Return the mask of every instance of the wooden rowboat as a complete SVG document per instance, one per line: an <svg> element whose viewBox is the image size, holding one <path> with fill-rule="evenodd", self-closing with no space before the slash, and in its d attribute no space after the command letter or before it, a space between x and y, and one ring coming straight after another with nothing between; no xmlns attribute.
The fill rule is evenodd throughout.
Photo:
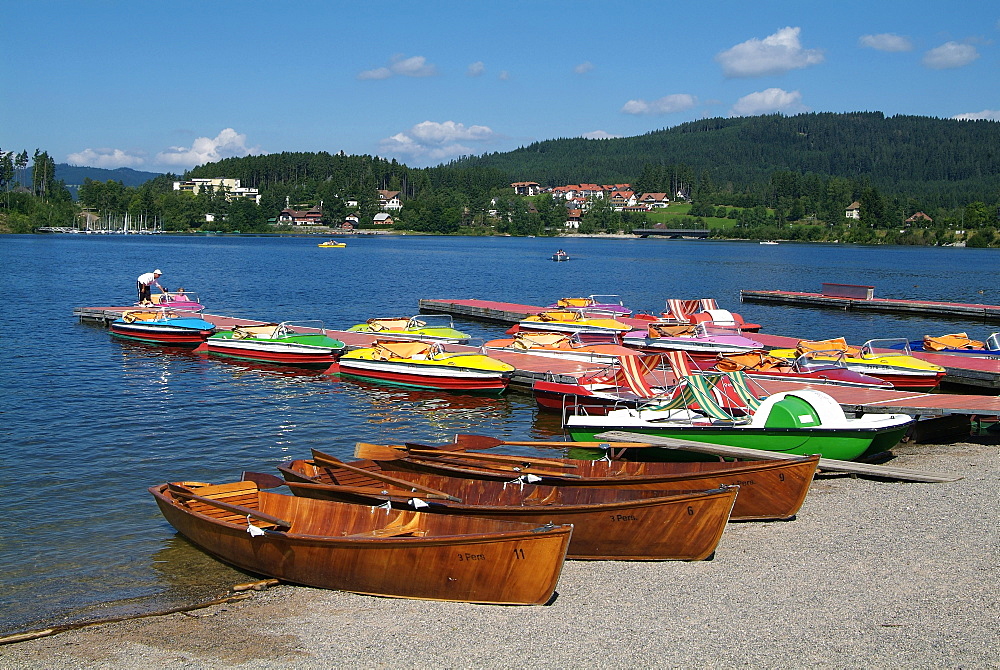
<svg viewBox="0 0 1000 670"><path fill-rule="evenodd" d="M738 491L737 486L705 491L674 492L545 486L520 482L497 482L404 471L385 471L379 463L364 460L345 463L331 457L297 460L279 469L295 495L354 502L389 502L395 507L413 507L447 516L476 517L533 524L573 524L574 529L567 557L577 559L640 560L702 560L713 554L721 538Z"/></svg>
<svg viewBox="0 0 1000 670"><path fill-rule="evenodd" d="M536 525L354 505L260 491L255 482L244 481L228 484L165 484L149 488L166 520L183 535L204 550L241 569L295 583L380 596L501 604L544 604L551 599L563 565L572 530L571 526Z"/></svg>
<svg viewBox="0 0 1000 670"><path fill-rule="evenodd" d="M412 444L396 447L359 443L356 448L355 456L379 460L385 468L506 482L516 476L530 474L541 478L540 483L555 486L673 491L713 489L738 484L740 491L731 514L731 521L792 519L802 506L814 476L820 457L816 455L781 461L647 462L616 460L581 460L569 458L535 458L531 456L455 451L456 445L432 446ZM576 443L561 443L567 448L573 448ZM463 436L491 440L484 436Z"/></svg>

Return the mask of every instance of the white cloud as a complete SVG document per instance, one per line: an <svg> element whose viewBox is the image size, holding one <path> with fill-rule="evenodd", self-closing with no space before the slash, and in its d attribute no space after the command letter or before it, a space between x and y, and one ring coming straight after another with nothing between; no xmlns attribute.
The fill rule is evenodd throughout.
<svg viewBox="0 0 1000 670"><path fill-rule="evenodd" d="M508 81L511 76L508 70L501 70L498 76L498 79L502 81Z"/></svg>
<svg viewBox="0 0 1000 670"><path fill-rule="evenodd" d="M884 33L880 34L869 34L863 35L858 39L861 46L887 52L907 52L912 50L913 46L911 40L907 37L898 35L891 33Z"/></svg>
<svg viewBox="0 0 1000 670"><path fill-rule="evenodd" d="M482 75L485 71L485 66L482 61L478 61L469 65L467 71L467 75L471 77L476 77Z"/></svg>
<svg viewBox="0 0 1000 670"><path fill-rule="evenodd" d="M574 73L579 74L585 74L593 70L595 66L589 61L586 61L579 64L574 67Z"/></svg>
<svg viewBox="0 0 1000 670"><path fill-rule="evenodd" d="M581 137L587 139L604 139L619 138L624 137L621 135L609 133L603 130L596 130L586 133L582 134Z"/></svg>
<svg viewBox="0 0 1000 670"><path fill-rule="evenodd" d="M467 126L453 121L439 122L425 121L415 125L408 130L384 139L380 142L381 151L390 155L404 155L423 161L440 161L463 155L473 154L477 151L468 143L486 143L499 137L490 127L478 125Z"/></svg>
<svg viewBox="0 0 1000 670"><path fill-rule="evenodd" d="M156 159L157 164L186 167L190 167L231 157L241 157L261 153L258 147L247 147L246 142L246 135L238 133L233 128L225 128L215 138L201 137L195 139L190 147L171 147L164 151L157 154Z"/></svg>
<svg viewBox="0 0 1000 670"><path fill-rule="evenodd" d="M721 64L725 76L730 78L763 76L783 73L823 62L824 56L820 50L802 48L799 39L800 27L786 27L761 40L754 38L733 47L716 55L715 60Z"/></svg>
<svg viewBox="0 0 1000 670"><path fill-rule="evenodd" d="M979 53L973 45L950 41L926 52L923 59L923 64L932 69L949 69L964 66L979 58Z"/></svg>
<svg viewBox="0 0 1000 670"><path fill-rule="evenodd" d="M693 107L697 104L697 97L689 94L672 94L653 101L638 99L629 100L620 110L624 113L638 115L658 115L684 111Z"/></svg>
<svg viewBox="0 0 1000 670"><path fill-rule="evenodd" d="M801 95L800 91L788 92L778 88L770 88L763 91L752 93L739 99L730 111L730 116L749 116L779 112L784 113L796 113L808 110L801 102Z"/></svg>
<svg viewBox="0 0 1000 670"><path fill-rule="evenodd" d="M432 64L428 64L424 56L416 56L405 58L401 55L395 55L388 66L362 71L356 76L360 80L375 80L386 79L396 75L412 77L425 77L437 75L436 67Z"/></svg>
<svg viewBox="0 0 1000 670"><path fill-rule="evenodd" d="M105 148L92 149L87 148L79 152L72 153L67 156L67 162L72 165L112 169L122 167L133 167L142 166L145 162L144 154L127 152L119 149Z"/></svg>
<svg viewBox="0 0 1000 670"><path fill-rule="evenodd" d="M986 109L982 111L974 113L964 113L951 117L952 119L959 120L993 120L1000 121L1000 110L992 110Z"/></svg>

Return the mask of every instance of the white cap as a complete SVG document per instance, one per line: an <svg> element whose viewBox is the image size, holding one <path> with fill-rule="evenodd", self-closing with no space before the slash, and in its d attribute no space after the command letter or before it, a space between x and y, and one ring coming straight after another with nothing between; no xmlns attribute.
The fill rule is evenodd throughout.
<svg viewBox="0 0 1000 670"><path fill-rule="evenodd" d="M161 275L163 274L161 270L160 269L156 269L152 272L155 274L159 274Z"/></svg>

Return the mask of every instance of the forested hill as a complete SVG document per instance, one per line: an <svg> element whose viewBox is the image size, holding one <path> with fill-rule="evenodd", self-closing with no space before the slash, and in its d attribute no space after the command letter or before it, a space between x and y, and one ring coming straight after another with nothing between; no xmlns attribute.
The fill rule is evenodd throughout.
<svg viewBox="0 0 1000 670"><path fill-rule="evenodd" d="M715 189L753 190L754 185L766 184L775 170L840 177L867 183L883 192L921 196L947 193L958 200L983 199L1000 189L1000 121L962 121L910 116L886 117L877 111L845 114L825 113L706 119L634 137L594 140L579 138L542 141L510 152L463 158L449 164L455 167L488 167L503 171L514 181L535 181L545 185L636 182L648 167L685 165L693 170L695 178L709 176Z"/></svg>

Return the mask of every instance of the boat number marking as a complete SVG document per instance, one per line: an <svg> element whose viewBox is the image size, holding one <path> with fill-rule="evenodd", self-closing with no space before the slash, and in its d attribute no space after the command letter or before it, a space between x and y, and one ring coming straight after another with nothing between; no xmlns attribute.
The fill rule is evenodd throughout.
<svg viewBox="0 0 1000 670"><path fill-rule="evenodd" d="M779 473L779 479L780 481L784 481L785 479L785 477L783 473Z"/></svg>
<svg viewBox="0 0 1000 670"><path fill-rule="evenodd" d="M693 516L695 512L692 506L688 506L687 508L687 512L689 516Z"/></svg>
<svg viewBox="0 0 1000 670"><path fill-rule="evenodd" d="M485 554L474 554L466 552L467 553L459 553L458 558L460 562L485 561L486 559Z"/></svg>
<svg viewBox="0 0 1000 670"><path fill-rule="evenodd" d="M523 548L514 548L513 552L515 559L520 560L525 559L525 553Z"/></svg>
<svg viewBox="0 0 1000 670"><path fill-rule="evenodd" d="M615 514L610 515L611 521L636 521L638 520L636 516L630 514L626 515L622 514L613 515Z"/></svg>

